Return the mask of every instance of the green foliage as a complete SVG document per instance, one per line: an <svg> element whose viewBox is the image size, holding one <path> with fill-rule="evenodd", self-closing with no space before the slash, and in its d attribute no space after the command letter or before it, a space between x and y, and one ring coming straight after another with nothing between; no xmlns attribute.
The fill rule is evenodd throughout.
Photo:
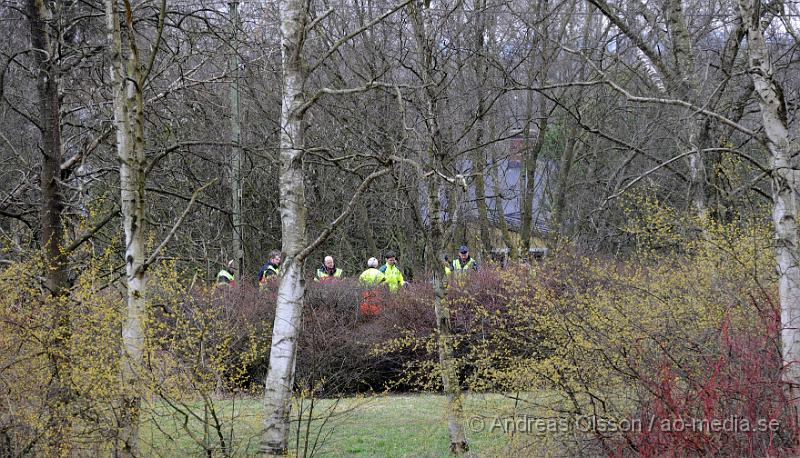
<svg viewBox="0 0 800 458"><path fill-rule="evenodd" d="M557 119L556 122L552 122L548 124L539 158L546 160L552 160L557 161L562 157L566 142L566 131L564 127L563 120Z"/></svg>

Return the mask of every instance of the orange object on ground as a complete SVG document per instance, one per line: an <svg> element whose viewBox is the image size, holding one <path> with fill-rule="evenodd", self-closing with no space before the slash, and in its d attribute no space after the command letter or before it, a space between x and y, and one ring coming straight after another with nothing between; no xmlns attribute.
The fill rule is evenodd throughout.
<svg viewBox="0 0 800 458"><path fill-rule="evenodd" d="M359 305L359 310L362 315L367 316L375 316L379 314L381 310L380 304L381 296L381 292L377 290L367 290L362 293L362 301Z"/></svg>

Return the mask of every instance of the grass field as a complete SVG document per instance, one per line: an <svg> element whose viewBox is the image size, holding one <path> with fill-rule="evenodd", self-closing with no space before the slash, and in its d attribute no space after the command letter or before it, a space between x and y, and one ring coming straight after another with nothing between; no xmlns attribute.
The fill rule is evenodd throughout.
<svg viewBox="0 0 800 458"><path fill-rule="evenodd" d="M392 395L333 400L297 401L294 407L290 447L292 456L419 457L449 456L449 442L444 408L446 398L435 395ZM259 399L214 400L215 414L222 426L220 435L215 428L202 426L214 423L214 415L199 402L180 406L158 403L152 406L150 418L142 425L142 452L147 456L203 456L205 450L213 450L211 456L223 456L220 452L223 442L233 456L254 456L257 452L262 417ZM495 394L491 395L469 395L465 406L466 428L473 456L523 456L560 454L555 447L552 434L510 434L497 427L496 418L513 418L520 415L541 415L526 402ZM302 420L298 421L298 412L302 413ZM186 414L176 413L177 408ZM530 453L518 453L523 449Z"/></svg>

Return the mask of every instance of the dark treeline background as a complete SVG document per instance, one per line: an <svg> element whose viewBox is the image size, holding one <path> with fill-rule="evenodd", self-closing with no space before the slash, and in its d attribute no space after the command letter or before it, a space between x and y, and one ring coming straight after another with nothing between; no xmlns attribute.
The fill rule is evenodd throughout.
<svg viewBox="0 0 800 458"><path fill-rule="evenodd" d="M309 234L314 237L336 217L363 178L382 164L393 164L392 172L373 182L353 214L306 265L310 272L329 253L350 276L362 271L366 258L395 249L406 271L414 277L425 269L427 210L424 181L417 166L426 164L427 105L433 101L444 158L442 176L464 178L468 193L456 179L441 188L450 250L466 242L479 258L489 258L489 250L510 248L514 257L530 246L570 241L588 251L619 252L633 243L618 228L625 221L624 196L643 192L675 207L701 211L725 221L756 215L769 197L768 156L756 141L722 121L722 117L759 131L758 105L742 48L743 32L736 5L696 3L678 9L624 2L476 2L431 4L423 50L404 8L324 56L332 43L387 11L392 5L378 2L311 5L311 17L322 18L308 33L306 48L312 71L304 92L320 98L307 114L304 165ZM269 250L281 247L277 153L281 79L277 7L274 3L241 2L238 22L223 1L169 1L157 50L151 49L159 29L159 3L139 1L134 8L137 40L152 70L143 90L145 105L147 231L152 242L163 240L196 190L207 183L164 255L203 269L209 281L224 262L235 257L233 189L240 189L244 274L254 276ZM36 20L27 1L3 1L2 6L2 68L0 218L5 262L21 258L41 244L42 214L51 204L62 214L65 246L84 238L97 252L119 240L117 159L114 150L103 6L93 1L47 1L41 31L49 49L37 50L31 39ZM766 35L792 127L797 104L796 41L792 34L793 3L778 11L762 11L773 22ZM240 184L234 184L233 111L241 134ZM682 105L653 103L654 99L684 100L721 116L708 118ZM80 256L67 256L72 270L82 264ZM54 163L58 166L54 180L46 175ZM55 130L60 144L47 146ZM232 90L238 94L238 111L232 103Z"/></svg>

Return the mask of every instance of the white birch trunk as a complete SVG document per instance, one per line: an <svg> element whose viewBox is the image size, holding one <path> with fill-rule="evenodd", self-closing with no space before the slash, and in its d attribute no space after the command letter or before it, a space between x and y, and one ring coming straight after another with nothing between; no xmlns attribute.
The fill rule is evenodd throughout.
<svg viewBox="0 0 800 458"><path fill-rule="evenodd" d="M305 3L301 0L284 0L280 3L283 73L283 95L282 99L280 148L281 166L279 183L283 250L286 256L279 287L264 401L265 418L262 432L261 451L263 455L285 455L288 451L289 417L298 338L300 331L305 288L303 276L304 259L299 256L306 244L306 215L302 160L304 144L301 107L304 103L304 86L307 75L302 61L302 46L307 18Z"/></svg>
<svg viewBox="0 0 800 458"><path fill-rule="evenodd" d="M111 77L113 84L113 107L116 132L116 148L120 163L121 209L126 242L125 259L127 287L127 308L122 330L121 377L123 389L118 424L118 440L117 453L121 456L138 456L138 443L141 396L138 382L142 367L144 344L145 301L147 282L147 277L144 267L145 254L144 173L146 165L145 160L143 100L141 90L133 81L141 82L139 59L133 37L127 43L127 68L125 67L117 1L105 0L105 4L108 38L110 46ZM131 16L128 11L128 27L132 29Z"/></svg>
<svg viewBox="0 0 800 458"><path fill-rule="evenodd" d="M795 420L798 420L800 400L800 268L797 263L798 245L797 206L795 200L797 185L794 177L792 159L800 150L790 139L785 102L782 89L775 79L764 37L764 32L757 6L760 2L756 0L739 0L740 13L747 32L749 59L749 70L759 101L767 147L771 156L773 210L772 215L775 234L775 251L779 280L779 299L781 311L781 345L783 369L782 376L787 394L794 409Z"/></svg>

